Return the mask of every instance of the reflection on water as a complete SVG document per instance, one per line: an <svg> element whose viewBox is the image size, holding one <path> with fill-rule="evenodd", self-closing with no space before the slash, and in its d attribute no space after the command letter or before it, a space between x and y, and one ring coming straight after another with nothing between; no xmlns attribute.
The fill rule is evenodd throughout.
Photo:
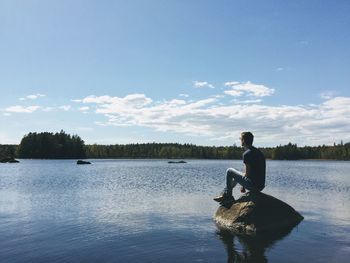
<svg viewBox="0 0 350 263"><path fill-rule="evenodd" d="M231 231L224 229L218 227L217 235L224 245L227 252L227 263L239 263L243 262L247 263L249 262L264 263L269 262L265 254L266 250L274 244L288 235L295 226L291 226L291 227L283 229L279 231L261 233L255 236L243 235L238 235ZM235 238L239 242L242 248L241 251L235 247Z"/></svg>

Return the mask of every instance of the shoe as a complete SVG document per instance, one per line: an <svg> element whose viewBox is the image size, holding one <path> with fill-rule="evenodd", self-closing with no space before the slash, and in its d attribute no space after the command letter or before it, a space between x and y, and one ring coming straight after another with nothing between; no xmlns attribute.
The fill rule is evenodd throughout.
<svg viewBox="0 0 350 263"><path fill-rule="evenodd" d="M229 196L231 197L226 197L222 202L221 200L220 205L224 206L227 207L225 206L230 206L237 201L233 198L235 197Z"/></svg>
<svg viewBox="0 0 350 263"><path fill-rule="evenodd" d="M231 196L229 196L224 192L222 193L218 196L213 198L213 200L220 203L226 201L231 201L235 199Z"/></svg>
<svg viewBox="0 0 350 263"><path fill-rule="evenodd" d="M213 198L214 201L219 202L219 203L224 201L226 198L227 197L223 194L222 194L218 196Z"/></svg>

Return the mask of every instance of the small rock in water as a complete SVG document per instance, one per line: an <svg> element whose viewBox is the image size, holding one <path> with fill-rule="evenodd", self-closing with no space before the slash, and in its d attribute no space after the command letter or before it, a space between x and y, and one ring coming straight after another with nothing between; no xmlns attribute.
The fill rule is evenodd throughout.
<svg viewBox="0 0 350 263"><path fill-rule="evenodd" d="M0 163L18 163L20 162L12 157L8 157L0 159Z"/></svg>
<svg viewBox="0 0 350 263"><path fill-rule="evenodd" d="M77 163L78 165L83 164L92 164L90 162L81 160L78 160Z"/></svg>
<svg viewBox="0 0 350 263"><path fill-rule="evenodd" d="M168 163L188 163L186 161L182 160L180 161L168 161Z"/></svg>

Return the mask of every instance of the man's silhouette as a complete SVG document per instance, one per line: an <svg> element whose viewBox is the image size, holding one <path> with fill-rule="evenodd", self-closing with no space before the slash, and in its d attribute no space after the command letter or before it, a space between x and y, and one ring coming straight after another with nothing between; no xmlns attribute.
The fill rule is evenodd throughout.
<svg viewBox="0 0 350 263"><path fill-rule="evenodd" d="M245 165L245 173L240 172L233 168L228 168L226 175L226 186L222 193L218 196L214 198L214 200L223 204L234 202L235 200L232 195L232 190L236 185L237 183L241 185L241 192L245 192L245 189L252 191L262 191L265 186L266 162L265 157L261 151L253 146L253 141L254 135L250 132L242 132L240 137L242 146L247 150L243 154L243 161Z"/></svg>

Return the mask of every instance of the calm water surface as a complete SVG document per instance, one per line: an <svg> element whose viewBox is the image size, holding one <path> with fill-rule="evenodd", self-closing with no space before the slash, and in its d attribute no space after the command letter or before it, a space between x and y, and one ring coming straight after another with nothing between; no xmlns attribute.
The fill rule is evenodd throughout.
<svg viewBox="0 0 350 263"><path fill-rule="evenodd" d="M267 161L267 186L264 191L290 204L306 218L289 233L276 237L263 237L249 238L222 232L215 225L212 218L218 206L211 198L223 188L225 170L229 167L243 168L241 161L223 161L189 160L187 164L168 164L166 160L91 160L93 165L77 166L73 160L21 160L20 164L0 164L0 262L228 262L350 262L350 162L314 161ZM235 197L239 197L239 192L236 188Z"/></svg>

